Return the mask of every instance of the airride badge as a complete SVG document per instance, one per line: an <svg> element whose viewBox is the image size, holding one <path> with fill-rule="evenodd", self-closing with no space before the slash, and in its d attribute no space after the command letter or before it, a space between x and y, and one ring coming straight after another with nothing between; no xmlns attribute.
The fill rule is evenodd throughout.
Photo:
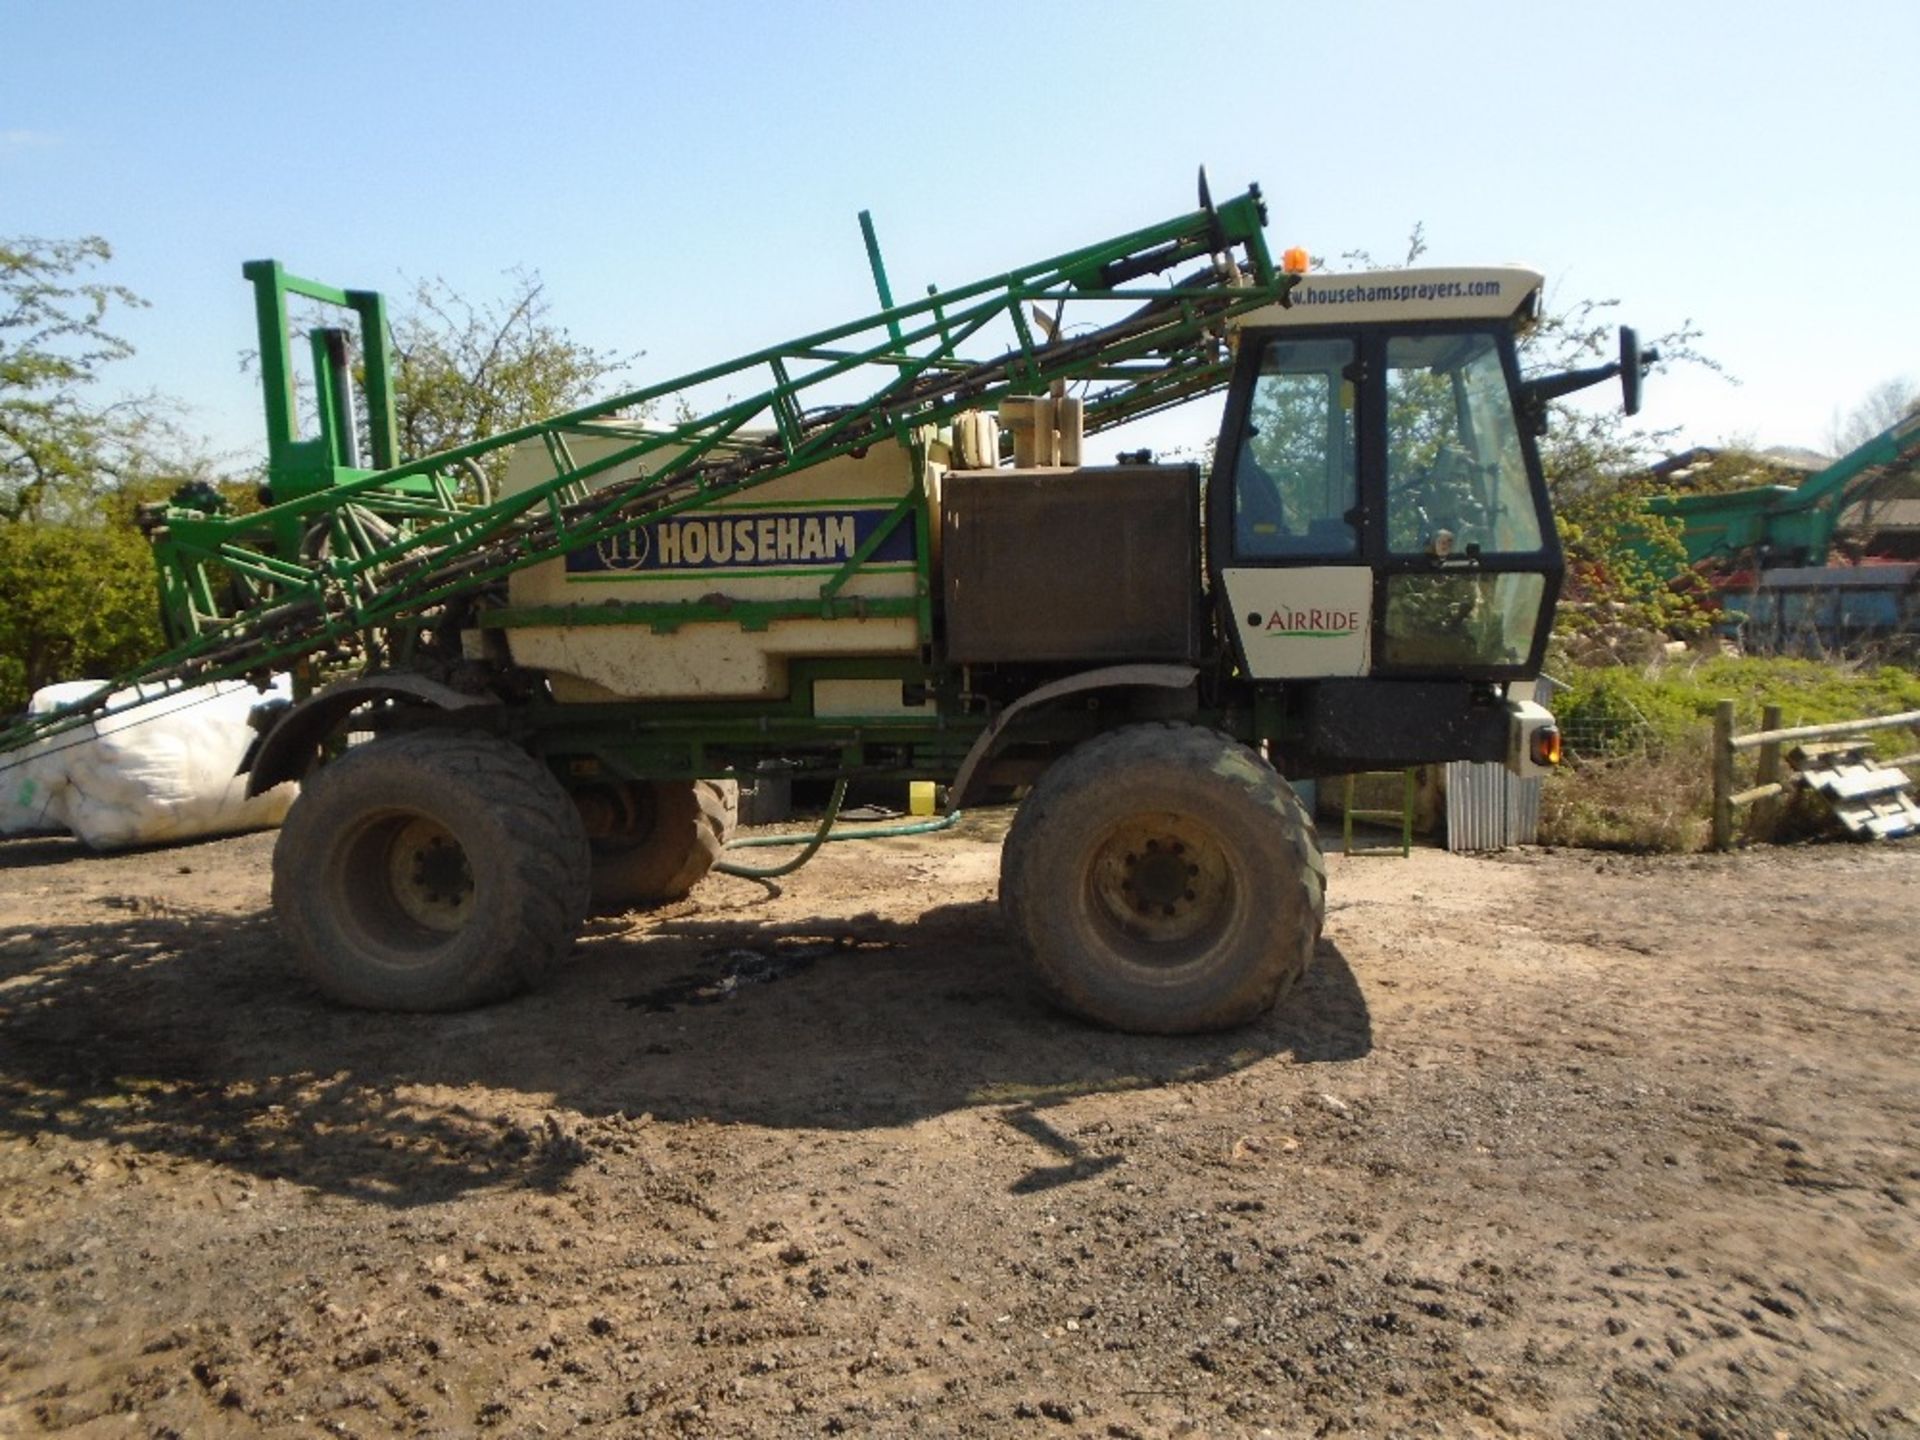
<svg viewBox="0 0 1920 1440"><path fill-rule="evenodd" d="M1364 566L1228 567L1223 576L1250 675L1256 679L1346 677L1366 675L1370 665L1373 573Z"/></svg>

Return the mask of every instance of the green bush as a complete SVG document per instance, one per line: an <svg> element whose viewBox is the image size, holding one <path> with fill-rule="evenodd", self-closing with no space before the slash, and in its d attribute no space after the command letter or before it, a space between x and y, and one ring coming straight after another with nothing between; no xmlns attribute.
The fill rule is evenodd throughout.
<svg viewBox="0 0 1920 1440"><path fill-rule="evenodd" d="M1738 729L1757 730L1765 704L1780 704L1786 726L1816 724L1920 709L1920 676L1896 666L1863 667L1801 659L1761 657L1688 657L1644 667L1606 666L1575 670L1561 677L1570 687L1555 694L1553 707L1572 746L1586 758L1664 748L1709 732L1718 701L1734 699ZM1585 734L1598 737L1582 750L1579 743Z"/></svg>
<svg viewBox="0 0 1920 1440"><path fill-rule="evenodd" d="M132 526L22 522L0 522L0 716L22 709L33 691L52 681L110 677L164 648L159 623L155 570L147 542Z"/></svg>
<svg viewBox="0 0 1920 1440"><path fill-rule="evenodd" d="M1543 795L1541 838L1546 843L1653 851L1695 851L1707 842L1711 786L1709 745L1715 709L1721 699L1735 700L1737 730L1758 730L1764 705L1778 703L1786 726L1828 723L1920 709L1920 675L1895 666L1865 667L1798 659L1751 657L1685 657L1648 666L1608 666L1570 670L1552 704L1568 742L1567 767L1547 781ZM1910 731L1864 737L1887 753L1903 753L1915 747ZM1795 805L1784 812L1780 825L1818 823L1818 808ZM1737 784L1746 785L1753 757L1748 753Z"/></svg>

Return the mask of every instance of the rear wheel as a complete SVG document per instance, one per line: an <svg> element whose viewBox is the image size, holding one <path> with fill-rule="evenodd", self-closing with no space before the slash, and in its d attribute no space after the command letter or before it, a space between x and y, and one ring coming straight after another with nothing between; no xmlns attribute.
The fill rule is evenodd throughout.
<svg viewBox="0 0 1920 1440"><path fill-rule="evenodd" d="M542 764L506 741L476 734L419 732L358 746L308 778L277 839L273 867L273 905L298 963L329 997L364 1008L416 1011L456 1010L500 999L522 988L566 953L587 909L589 857L580 817L563 789Z"/></svg>
<svg viewBox="0 0 1920 1440"><path fill-rule="evenodd" d="M713 867L738 823L739 793L735 781L638 782L577 792L575 797L592 838L592 909L595 914L613 914L683 898Z"/></svg>
<svg viewBox="0 0 1920 1440"><path fill-rule="evenodd" d="M1231 1028L1264 1013L1306 971L1319 934L1324 909L1324 866L1308 817L1286 782L1248 748L1212 731L1175 723L1130 726L1091 739L1045 771L1015 816L1002 855L1001 900L1006 920L1048 993L1065 1008L1097 1022L1136 1032L1187 1033Z"/></svg>

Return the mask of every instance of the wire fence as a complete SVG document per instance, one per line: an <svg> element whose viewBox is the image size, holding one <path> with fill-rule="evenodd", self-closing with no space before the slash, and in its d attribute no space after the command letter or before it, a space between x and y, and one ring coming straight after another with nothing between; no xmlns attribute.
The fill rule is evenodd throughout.
<svg viewBox="0 0 1920 1440"><path fill-rule="evenodd" d="M1638 706L1623 697L1612 696L1604 709L1586 708L1562 718L1560 725L1565 753L1571 761L1591 761L1644 753L1653 747L1657 731Z"/></svg>

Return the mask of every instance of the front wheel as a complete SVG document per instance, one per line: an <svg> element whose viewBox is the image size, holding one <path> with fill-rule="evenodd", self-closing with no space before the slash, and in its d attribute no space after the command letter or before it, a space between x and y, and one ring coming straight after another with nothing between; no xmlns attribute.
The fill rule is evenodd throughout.
<svg viewBox="0 0 1920 1440"><path fill-rule="evenodd" d="M1309 965L1324 914L1324 864L1306 813L1283 778L1245 746L1215 732L1183 724L1143 724L1108 732L1083 744L1045 771L1016 815L1001 856L1001 901L1006 920L1044 987L1062 1007L1096 1022L1139 1033L1190 1033L1226 1029L1249 1021L1270 1008Z"/></svg>
<svg viewBox="0 0 1920 1440"><path fill-rule="evenodd" d="M273 907L298 963L330 999L362 1008L410 1011L453 1011L498 1000L520 989L566 953L587 911L590 854L580 816L566 792L542 764L506 741L473 733L421 731L358 746L308 778L277 839L273 864Z"/></svg>

